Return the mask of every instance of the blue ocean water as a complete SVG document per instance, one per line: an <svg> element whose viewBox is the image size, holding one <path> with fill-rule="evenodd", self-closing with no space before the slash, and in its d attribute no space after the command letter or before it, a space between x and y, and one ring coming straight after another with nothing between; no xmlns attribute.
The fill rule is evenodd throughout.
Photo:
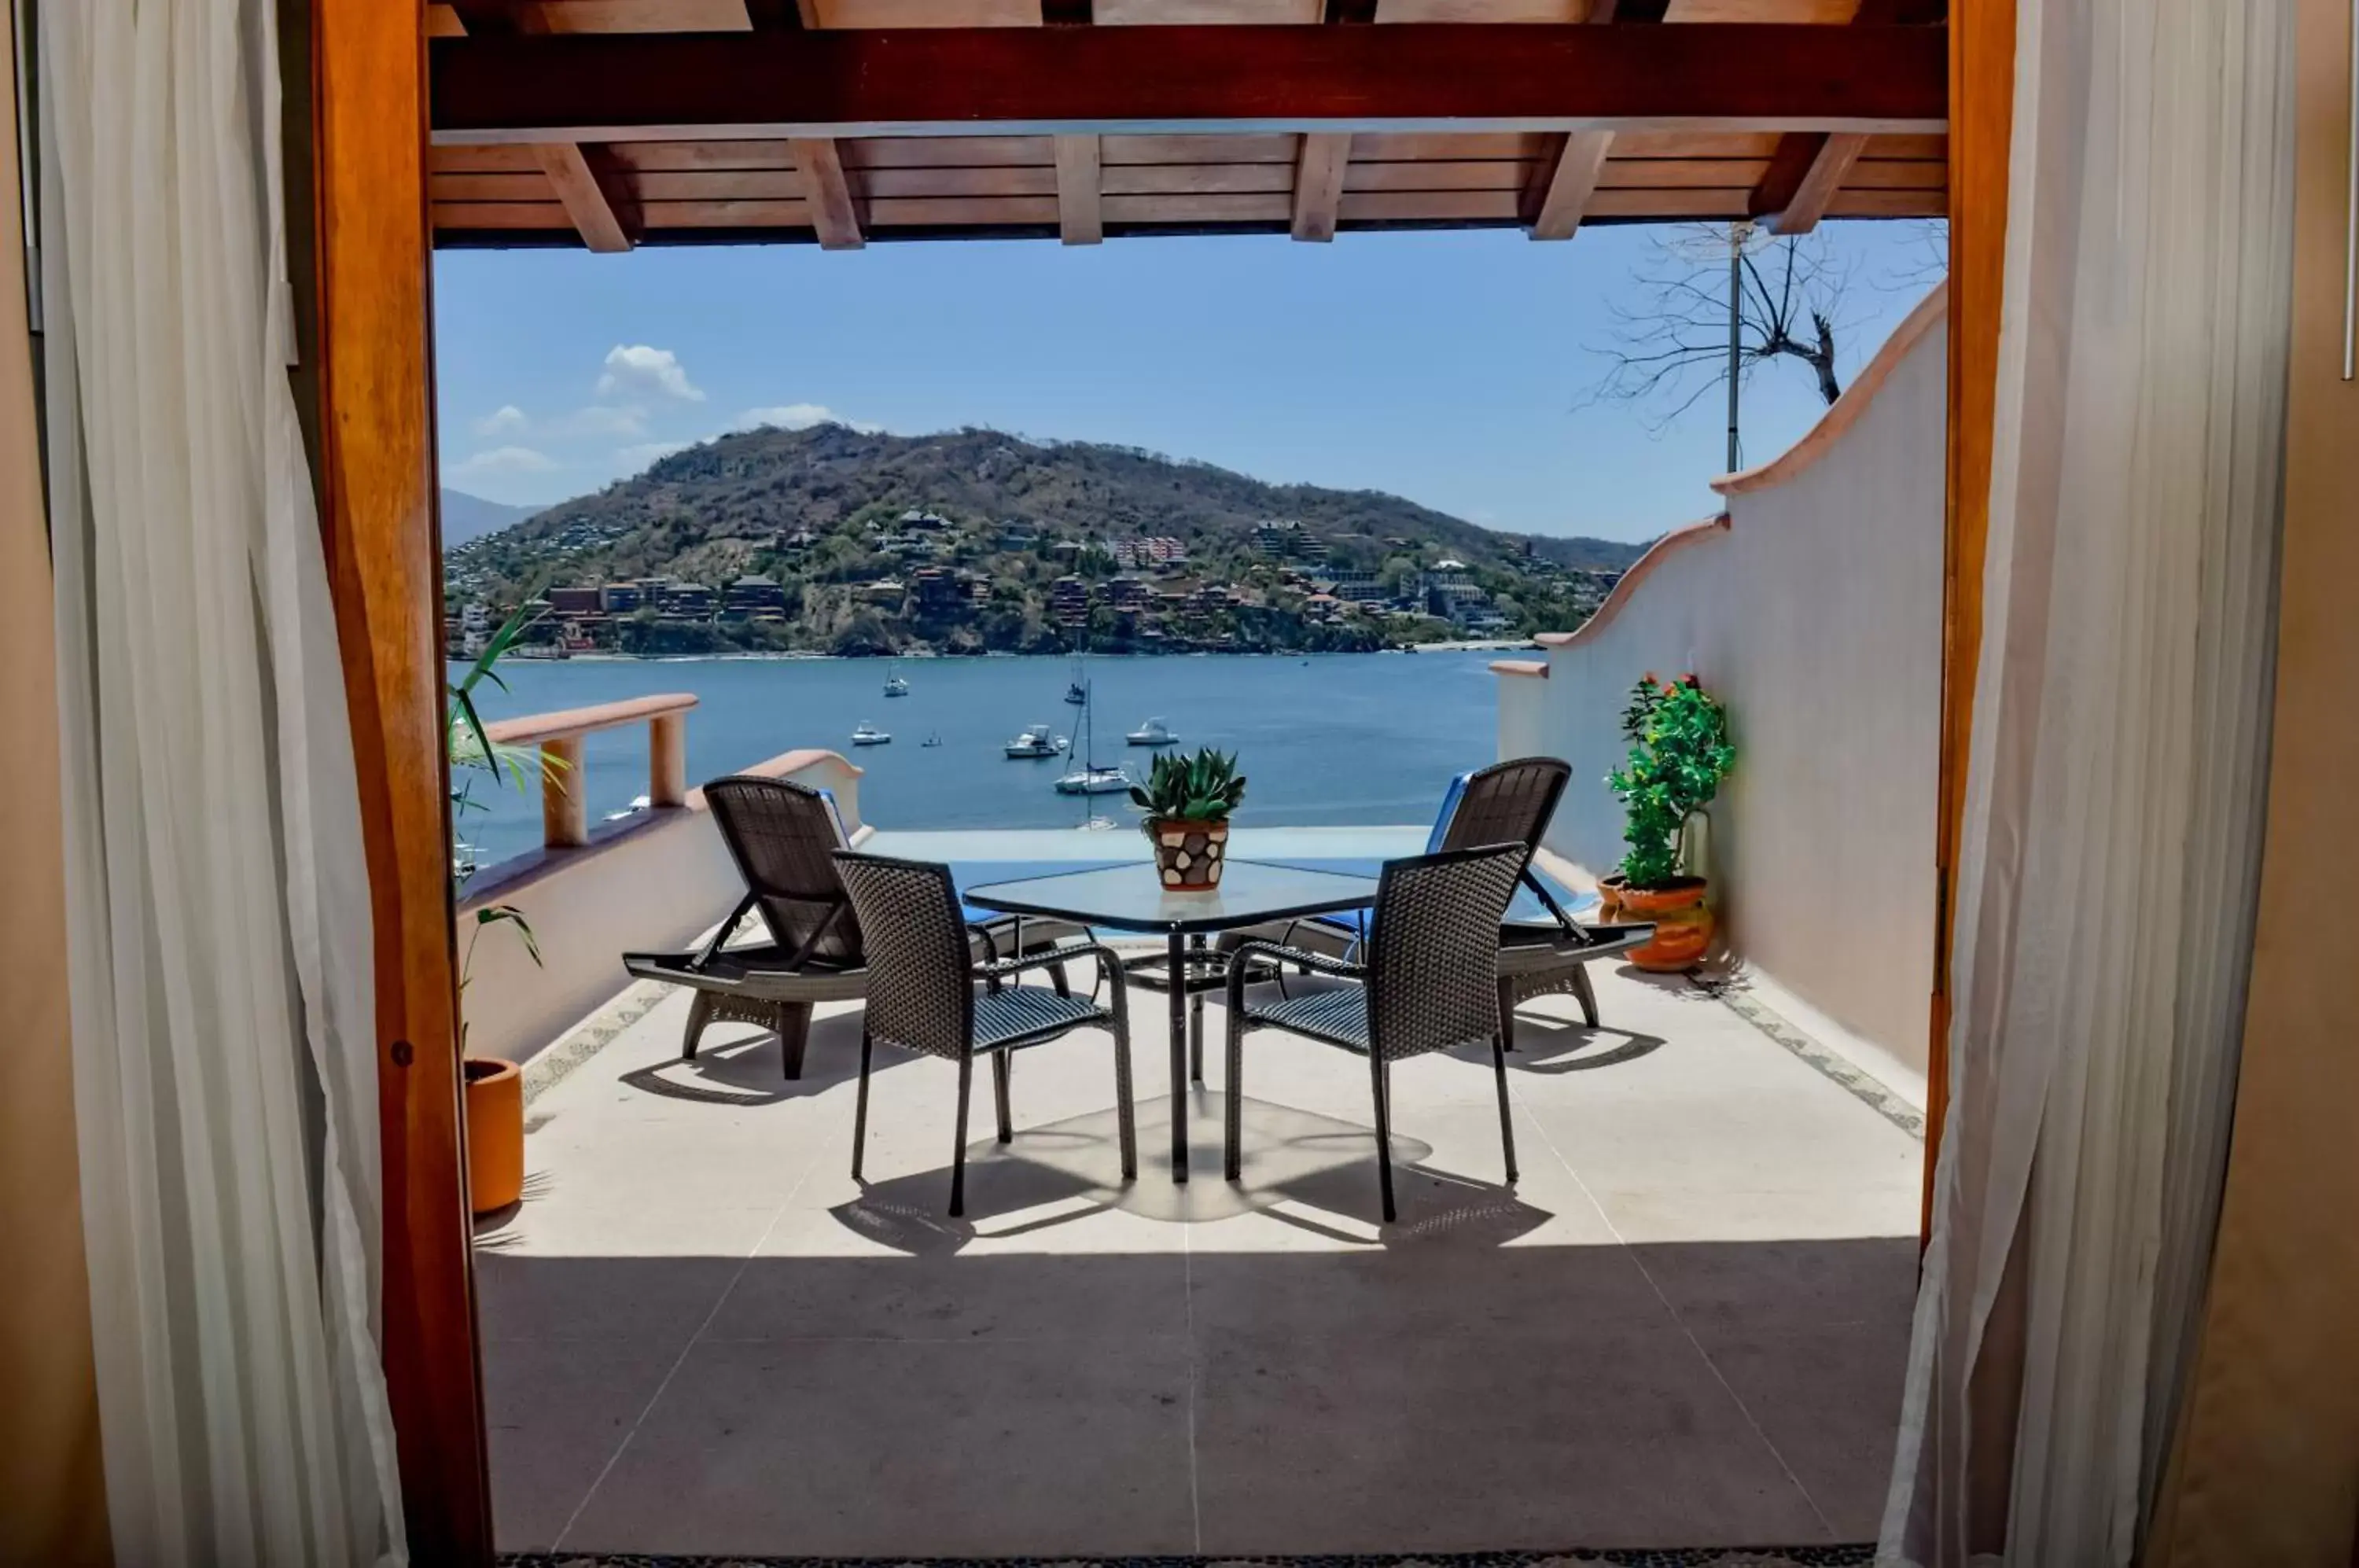
<svg viewBox="0 0 2359 1568"><path fill-rule="evenodd" d="M884 699L886 661L838 659L510 662L501 668L509 691L478 690L485 718L515 716L660 692L690 691L701 700L688 718L689 779L695 784L804 746L840 750L864 768L860 807L869 823L897 829L1049 828L1077 825L1092 811L1125 822L1134 814L1121 796L1065 797L1051 788L1071 760L1008 761L1000 748L1026 724L1047 722L1082 748L1081 711L1061 700L1075 666L1067 659L995 658L899 661L910 695ZM1090 659L1083 670L1095 693L1095 760L1143 773L1148 749L1125 746L1123 735L1150 716L1162 716L1187 748L1205 744L1237 752L1250 783L1240 827L1429 823L1451 775L1495 759L1496 682L1483 651L1411 654ZM645 724L588 736L583 770L592 823L647 790ZM540 831L538 795L516 795L483 778L473 793L492 809L465 814L461 830L485 866L535 846ZM892 745L853 749L849 736L864 721L890 732Z"/></svg>

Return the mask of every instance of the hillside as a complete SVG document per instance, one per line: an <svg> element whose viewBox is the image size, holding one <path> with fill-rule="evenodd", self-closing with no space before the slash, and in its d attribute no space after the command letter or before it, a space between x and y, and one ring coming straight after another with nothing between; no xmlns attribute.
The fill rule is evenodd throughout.
<svg viewBox="0 0 2359 1568"><path fill-rule="evenodd" d="M1503 535L1389 495L1269 484L1222 469L1125 447L1032 441L985 429L908 438L825 425L735 434L665 457L640 474L451 550L447 562L451 603L502 610L537 593L553 600L549 634L642 652L733 647L848 651L1044 649L1086 641L1094 648L1350 648L1473 633L1520 634L1577 626L1642 547L1611 541Z"/></svg>
<svg viewBox="0 0 2359 1568"><path fill-rule="evenodd" d="M534 516L541 507L499 503L445 486L440 492L440 536L446 551Z"/></svg>

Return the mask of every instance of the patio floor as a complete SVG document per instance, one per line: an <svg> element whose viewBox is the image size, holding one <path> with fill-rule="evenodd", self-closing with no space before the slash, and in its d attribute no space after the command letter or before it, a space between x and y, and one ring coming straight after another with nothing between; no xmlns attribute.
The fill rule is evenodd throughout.
<svg viewBox="0 0 2359 1568"><path fill-rule="evenodd" d="M1379 1226L1365 1066L1356 1058L1272 1032L1247 1040L1246 1182L1220 1181L1220 1008L1208 1006L1209 1088L1194 1091L1192 1181L1171 1183L1161 996L1135 991L1141 1179L1117 1183L1107 1037L1086 1031L1016 1059L1014 1145L997 1146L979 1072L965 1221L945 1217L956 1074L950 1064L879 1052L864 1189L847 1175L858 1023L852 1008L821 1009L802 1083L781 1082L776 1042L744 1027L715 1026L697 1063L676 1059L687 999L670 995L533 1102L525 1203L480 1228L478 1262L498 1537L503 1549L895 1557L1314 1554L1643 1546L1799 1545L1874 1540L1896 1424L1914 1286L1921 1143L1734 1009L1689 984L1615 971L1596 975L1606 1028L1586 1030L1569 997L1527 1004L1510 1071L1522 1181L1506 1190L1488 1054L1413 1060L1395 1070L1400 1224Z"/></svg>

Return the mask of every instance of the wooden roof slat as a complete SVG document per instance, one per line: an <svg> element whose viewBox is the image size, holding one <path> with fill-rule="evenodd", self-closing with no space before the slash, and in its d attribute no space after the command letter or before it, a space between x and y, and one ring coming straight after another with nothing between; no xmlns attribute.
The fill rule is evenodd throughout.
<svg viewBox="0 0 2359 1568"><path fill-rule="evenodd" d="M429 200L436 201L556 201L556 195L547 177L536 162L530 173L429 172L428 184Z"/></svg>
<svg viewBox="0 0 2359 1568"><path fill-rule="evenodd" d="M1845 191L1866 189L1943 191L1947 186L1947 165L1942 161L1864 158L1854 164L1843 186Z"/></svg>
<svg viewBox="0 0 2359 1568"><path fill-rule="evenodd" d="M1346 193L1340 203L1339 219L1344 223L1446 220L1510 223L1521 220L1523 194L1519 190L1425 191L1409 192L1369 191Z"/></svg>
<svg viewBox="0 0 2359 1568"><path fill-rule="evenodd" d="M1604 165L1598 184L1603 188L1710 188L1756 184L1768 167L1766 159L1616 158L1611 157Z"/></svg>
<svg viewBox="0 0 2359 1568"><path fill-rule="evenodd" d="M1054 137L1039 136L913 136L843 138L838 141L839 151L847 169L1021 166L1054 169Z"/></svg>
<svg viewBox="0 0 2359 1568"><path fill-rule="evenodd" d="M641 225L639 203L621 171L601 147L562 142L540 147L538 153L549 184L573 221L587 248L597 253L625 253L636 245Z"/></svg>
<svg viewBox="0 0 2359 1568"><path fill-rule="evenodd" d="M1293 208L1291 196L1281 193L1201 193L1147 196L1106 197L1103 201L1105 220L1112 224L1236 223L1290 224Z"/></svg>
<svg viewBox="0 0 2359 1568"><path fill-rule="evenodd" d="M1616 157L1646 158L1767 159L1782 139L1777 132L1721 131L1717 132L1632 130L1617 134Z"/></svg>
<svg viewBox="0 0 2359 1568"><path fill-rule="evenodd" d="M736 200L801 201L809 196L805 179L799 171L775 169L717 169L712 170L647 171L636 176L636 188L642 202Z"/></svg>
<svg viewBox="0 0 2359 1568"><path fill-rule="evenodd" d="M1364 132L1354 136L1353 158L1373 161L1438 159L1462 160L1491 158L1527 160L1543 157L1553 142L1548 132L1411 133Z"/></svg>
<svg viewBox="0 0 2359 1568"><path fill-rule="evenodd" d="M1836 133L1812 136L1789 135L1756 187L1752 204L1774 233L1788 236L1810 232L1823 215L1864 149L1867 137L1859 135ZM1788 182L1788 173L1799 161L1800 171Z"/></svg>
<svg viewBox="0 0 2359 1568"><path fill-rule="evenodd" d="M547 229L573 230L573 222L561 204L553 201L545 202L433 202L430 207L435 226L454 229L532 230Z"/></svg>
<svg viewBox="0 0 2359 1568"><path fill-rule="evenodd" d="M1434 160L1375 163L1364 163L1355 157L1345 172L1345 191L1421 191L1522 189L1538 165L1536 160Z"/></svg>
<svg viewBox="0 0 2359 1568"><path fill-rule="evenodd" d="M1103 166L1209 163L1275 163L1291 166L1295 160L1298 137L1288 134L1168 135L1106 135L1100 137Z"/></svg>
<svg viewBox="0 0 2359 1568"><path fill-rule="evenodd" d="M872 201L880 197L974 196L1055 196L1060 190L1059 170L1054 168L1000 166L938 168L890 168L864 170L860 177L862 191Z"/></svg>
<svg viewBox="0 0 2359 1568"><path fill-rule="evenodd" d="M954 226L985 228L1023 225L1055 225L1060 218L1055 196L991 198L982 197L873 199L868 204L868 220L871 230L906 226Z"/></svg>
<svg viewBox="0 0 2359 1568"><path fill-rule="evenodd" d="M1052 126L1070 135L1192 122L1205 128L1296 128L1321 134L1407 128L1401 122L1448 120L1483 130L1483 121L1786 120L1850 133L1936 129L1946 112L1945 36L1937 28L1889 27L1532 26L923 28L885 33L809 30L718 35L446 38L430 44L433 135L439 140L700 140L797 134L857 136L885 125Z"/></svg>
<svg viewBox="0 0 2359 1568"><path fill-rule="evenodd" d="M1094 21L1100 26L1156 25L1309 25L1321 20L1322 0L1093 0Z"/></svg>
<svg viewBox="0 0 2359 1568"><path fill-rule="evenodd" d="M1245 163L1241 164L1186 164L1108 167L1103 172L1102 186L1104 195L1206 194L1288 194L1294 188L1294 169L1291 164Z"/></svg>

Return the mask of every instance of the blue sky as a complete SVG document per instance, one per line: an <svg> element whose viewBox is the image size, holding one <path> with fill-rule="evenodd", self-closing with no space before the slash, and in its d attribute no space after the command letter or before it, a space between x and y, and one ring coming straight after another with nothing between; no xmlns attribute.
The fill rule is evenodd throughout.
<svg viewBox="0 0 2359 1568"><path fill-rule="evenodd" d="M1609 362L1592 351L1614 341L1614 308L1636 308L1663 230L1588 229L1568 244L1533 244L1516 232L1346 234L1326 246L1272 237L1130 239L1075 249L1040 241L890 244L842 254L805 246L649 249L620 256L555 251L441 252L435 279L442 481L508 503L549 504L636 472L668 450L754 422L799 423L823 417L911 434L976 423L1046 438L1135 444L1275 480L1389 491L1495 528L1640 539L1713 509L1706 481L1722 470L1724 404L1715 392L1662 429L1663 404L1636 408L1585 397ZM1851 274L1840 317L1846 378L1903 317L1926 288L1930 247L1923 224L1828 223L1823 243ZM1806 430L1822 409L1803 365L1781 363L1756 373L1744 394L1745 462L1766 461Z"/></svg>

